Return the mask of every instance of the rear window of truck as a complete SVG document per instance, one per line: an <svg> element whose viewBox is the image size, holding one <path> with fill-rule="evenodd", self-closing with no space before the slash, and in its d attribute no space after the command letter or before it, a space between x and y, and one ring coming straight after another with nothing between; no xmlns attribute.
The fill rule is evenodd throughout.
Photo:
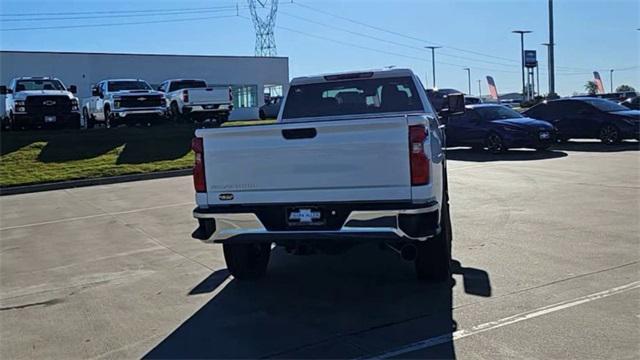
<svg viewBox="0 0 640 360"><path fill-rule="evenodd" d="M291 87L288 93L283 114L283 119L293 119L297 118L386 113L420 111L424 108L413 81L412 77L396 77L392 78L358 79L335 81L329 81L320 83L296 85Z"/></svg>
<svg viewBox="0 0 640 360"><path fill-rule="evenodd" d="M197 88L206 88L207 86L206 82L202 81L194 80L181 80L183 81L179 81L171 82L170 88L169 90L170 92L184 89Z"/></svg>

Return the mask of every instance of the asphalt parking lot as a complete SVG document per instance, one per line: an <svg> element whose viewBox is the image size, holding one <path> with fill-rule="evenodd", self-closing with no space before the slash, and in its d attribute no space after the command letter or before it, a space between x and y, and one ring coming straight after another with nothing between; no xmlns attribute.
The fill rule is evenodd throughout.
<svg viewBox="0 0 640 360"><path fill-rule="evenodd" d="M516 151L496 156L459 149L449 151L449 174L454 237L454 275L451 284L428 284L416 282L412 266L394 254L368 245L337 256L289 256L276 249L266 279L251 283L240 283L227 274L220 246L203 244L189 237L194 228L192 178L184 177L0 197L0 355L4 358L240 358L251 357L302 358L345 358L374 357L487 359L502 358L604 358L627 359L640 357L640 155L637 141L605 148L598 143L578 142L548 152Z"/></svg>

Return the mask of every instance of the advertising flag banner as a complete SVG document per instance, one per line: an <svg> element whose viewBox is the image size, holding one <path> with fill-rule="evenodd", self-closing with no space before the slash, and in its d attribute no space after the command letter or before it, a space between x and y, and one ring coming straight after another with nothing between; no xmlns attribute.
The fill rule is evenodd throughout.
<svg viewBox="0 0 640 360"><path fill-rule="evenodd" d="M490 95L492 99L498 100L499 97L498 96L497 88L494 80L492 76L486 76L487 80L488 88Z"/></svg>
<svg viewBox="0 0 640 360"><path fill-rule="evenodd" d="M596 83L598 91L598 93L602 94L606 92L605 91L599 72L595 71L593 72L594 78L594 82Z"/></svg>

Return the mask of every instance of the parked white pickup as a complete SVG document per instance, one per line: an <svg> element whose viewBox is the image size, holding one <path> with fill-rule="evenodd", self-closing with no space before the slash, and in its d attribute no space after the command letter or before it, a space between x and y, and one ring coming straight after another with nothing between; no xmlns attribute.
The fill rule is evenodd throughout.
<svg viewBox="0 0 640 360"><path fill-rule="evenodd" d="M97 124L102 123L108 126L124 123L131 124L142 122L148 125L164 116L166 109L166 101L162 93L153 90L146 81L138 79L111 79L101 81L92 88L92 96L83 105L83 116L86 120L87 128L92 128Z"/></svg>
<svg viewBox="0 0 640 360"><path fill-rule="evenodd" d="M422 279L443 280L450 278L450 228L443 132L417 77L408 69L386 70L293 78L276 124L255 126L197 130L192 145L195 155L194 177L197 207L193 213L200 226L191 236L200 240L222 243L228 269L238 279L259 277L265 273L272 244L282 246L292 253L299 254L319 251L334 254L362 242L378 242L398 252L407 260L414 260L418 277ZM452 112L464 108L463 100L448 109Z"/></svg>
<svg viewBox="0 0 640 360"><path fill-rule="evenodd" d="M164 93L167 99L168 113L174 121L190 120L193 121L202 121L208 119L216 120L217 125L220 125L228 120L229 114L233 107L232 102L232 95L230 87L209 87L204 80L173 79L164 81L160 86L158 90Z"/></svg>
<svg viewBox="0 0 640 360"><path fill-rule="evenodd" d="M0 106L3 129L16 129L30 127L61 126L78 128L82 125L80 116L79 103L75 95L77 86L72 85L67 88L58 78L44 77L20 77L12 80L8 87L0 85L0 93L4 98L4 105Z"/></svg>

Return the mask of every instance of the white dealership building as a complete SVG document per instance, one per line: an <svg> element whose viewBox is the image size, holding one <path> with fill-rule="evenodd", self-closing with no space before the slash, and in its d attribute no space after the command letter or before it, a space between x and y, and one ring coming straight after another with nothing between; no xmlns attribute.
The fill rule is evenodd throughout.
<svg viewBox="0 0 640 360"><path fill-rule="evenodd" d="M8 85L12 78L23 76L50 76L60 78L67 86L76 85L78 89L78 97L82 100L90 96L92 85L103 79L116 78L135 78L145 80L155 88L164 80L176 78L203 79L211 86L232 86L234 98L234 108L230 120L257 119L259 108L264 102L263 94L280 95L285 90L289 80L288 57L225 56L103 53L20 51L0 51L0 85Z"/></svg>

